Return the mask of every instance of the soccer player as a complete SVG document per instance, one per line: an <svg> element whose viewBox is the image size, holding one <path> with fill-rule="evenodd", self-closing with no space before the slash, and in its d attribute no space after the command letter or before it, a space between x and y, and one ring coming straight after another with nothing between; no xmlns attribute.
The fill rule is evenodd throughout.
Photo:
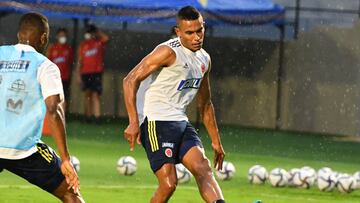
<svg viewBox="0 0 360 203"><path fill-rule="evenodd" d="M109 39L108 35L101 31L94 25L88 25L86 29L86 33L84 35L84 41L80 45L78 52L78 62L76 70L77 73L78 83L82 84L82 88L85 93L85 114L89 122L93 117L97 120L100 116L100 96L102 92L102 76L104 68L104 60L105 45Z"/></svg>
<svg viewBox="0 0 360 203"><path fill-rule="evenodd" d="M151 167L157 178L159 185L151 200L152 203L167 202L176 188L177 180L175 164L181 162L189 169L196 179L202 198L208 203L224 203L222 192L212 173L209 160L205 155L204 149L195 129L191 126L185 113L186 108L198 92L198 105L204 123L212 142L212 147L215 153L214 167L221 169L225 154L221 143L210 93L209 74L211 67L210 57L202 47L204 36L204 22L200 13L194 7L188 6L178 10L176 34L178 38L172 39L159 45L149 54L124 78L123 85L125 102L129 118L129 124L123 133L130 145L130 150L134 149L135 141L141 142L147 154Z"/></svg>
<svg viewBox="0 0 360 203"><path fill-rule="evenodd" d="M17 36L19 44L7 46L0 46L0 167L0 172L4 169L9 171L25 179L31 183L52 194L64 202L84 202L79 193L79 182L77 174L71 163L66 141L66 136L64 114L61 105L63 98L63 90L59 70L57 66L41 54L44 50L48 42L49 30L48 19L44 16L37 13L27 13L21 17ZM52 130L52 134L59 151L61 160L54 151L40 140L44 117L46 112L48 113L50 126Z"/></svg>
<svg viewBox="0 0 360 203"><path fill-rule="evenodd" d="M56 35L56 39L57 41L53 44L50 45L47 52L47 56L51 61L57 65L60 70L62 83L63 85L65 100L63 104L64 104L64 110L66 110L67 105L66 105L69 98L70 77L71 75L71 68L73 64L73 50L71 46L67 43L68 35L68 31L64 28L60 28L59 30L58 28Z"/></svg>

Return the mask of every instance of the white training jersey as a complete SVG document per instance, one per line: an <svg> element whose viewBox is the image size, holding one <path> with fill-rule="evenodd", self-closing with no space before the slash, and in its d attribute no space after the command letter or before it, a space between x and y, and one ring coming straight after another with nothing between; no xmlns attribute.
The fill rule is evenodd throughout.
<svg viewBox="0 0 360 203"><path fill-rule="evenodd" d="M148 120L173 121L187 121L188 119L185 112L188 105L194 98L199 88L203 78L209 67L210 57L208 53L203 49L194 52L182 46L179 38L173 38L157 46L165 45L171 48L176 54L176 58L175 63L168 67L164 67L150 75L144 80L141 83L137 93L137 108L140 125L147 116Z"/></svg>

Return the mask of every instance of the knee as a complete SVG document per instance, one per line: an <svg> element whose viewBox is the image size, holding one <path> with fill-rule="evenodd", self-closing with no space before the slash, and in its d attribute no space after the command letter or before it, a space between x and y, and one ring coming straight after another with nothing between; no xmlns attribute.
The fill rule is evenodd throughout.
<svg viewBox="0 0 360 203"><path fill-rule="evenodd" d="M175 180L176 181L171 181L165 182L161 184L161 189L165 191L167 192L165 193L173 193L176 189L177 185L177 181Z"/></svg>
<svg viewBox="0 0 360 203"><path fill-rule="evenodd" d="M84 203L83 199L79 196L71 192L66 192L61 198L62 202L67 203Z"/></svg>
<svg viewBox="0 0 360 203"><path fill-rule="evenodd" d="M197 178L203 178L205 177L212 176L212 171L211 169L209 160L205 158L206 159L204 159L196 164L195 164L193 172L194 173L193 175Z"/></svg>

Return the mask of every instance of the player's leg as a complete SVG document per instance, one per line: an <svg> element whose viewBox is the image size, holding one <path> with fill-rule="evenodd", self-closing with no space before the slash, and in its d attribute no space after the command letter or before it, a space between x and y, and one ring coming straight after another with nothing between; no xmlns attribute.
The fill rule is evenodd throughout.
<svg viewBox="0 0 360 203"><path fill-rule="evenodd" d="M84 102L85 100L84 106L85 110L85 114L88 119L91 118L92 114L93 114L92 111L92 102L91 91L87 89L86 91L85 89L85 92L84 97L85 95Z"/></svg>
<svg viewBox="0 0 360 203"><path fill-rule="evenodd" d="M55 191L51 193L62 201L62 202L67 203L85 203L85 202L81 196L80 194L75 194L75 193L72 189L70 190L66 189L68 188L68 185L65 180L63 180L59 187L55 189Z"/></svg>
<svg viewBox="0 0 360 203"><path fill-rule="evenodd" d="M52 194L64 202L69 203L80 203L84 202L80 195L76 194L72 191L67 190L68 186L62 173L60 168L61 162L60 158L56 154L52 149L43 143L39 143L37 146L37 152L26 158L18 160L10 160L2 161L4 169L5 169L25 179L29 182Z"/></svg>
<svg viewBox="0 0 360 203"><path fill-rule="evenodd" d="M102 92L102 73L94 73L96 74L92 74L92 81L91 88L92 92L91 96L92 104L92 111L95 118L99 118L101 113L101 103L100 96Z"/></svg>
<svg viewBox="0 0 360 203"><path fill-rule="evenodd" d="M180 158L185 167L193 174L195 178L200 192L202 197L206 202L211 203L219 203L224 202L224 198L221 190L218 184L213 175L209 159L205 155L204 150L200 141L194 128L189 124L185 131L183 142L180 149Z"/></svg>
<svg viewBox="0 0 360 203"><path fill-rule="evenodd" d="M184 131L186 124L183 122L161 121L148 121L146 118L140 127L141 131L141 142L147 154L150 164L152 170L155 174L158 180L158 187L156 191L151 199L151 203L156 203L167 202L175 190L177 185L176 169L174 165L177 161L179 144L181 142L182 132Z"/></svg>
<svg viewBox="0 0 360 203"><path fill-rule="evenodd" d="M90 92L91 84L91 75L89 74L84 74L81 76L82 82L82 89L84 92L84 112L87 119L89 119L91 117L92 113L91 104L92 104L91 99L91 90Z"/></svg>
<svg viewBox="0 0 360 203"><path fill-rule="evenodd" d="M95 118L99 118L101 113L101 107L100 96L98 92L96 92L92 91L91 95L92 107L92 111L94 114Z"/></svg>
<svg viewBox="0 0 360 203"><path fill-rule="evenodd" d="M174 164L169 163L165 163L160 169L156 171L155 175L157 176L158 182L158 187L153 196L151 199L151 203L163 203L168 201L175 190L177 185L177 181L176 170Z"/></svg>

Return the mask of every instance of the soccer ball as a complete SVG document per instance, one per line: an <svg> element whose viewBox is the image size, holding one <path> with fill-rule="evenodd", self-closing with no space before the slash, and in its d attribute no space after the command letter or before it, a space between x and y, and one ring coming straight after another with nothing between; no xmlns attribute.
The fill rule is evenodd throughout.
<svg viewBox="0 0 360 203"><path fill-rule="evenodd" d="M191 172L182 164L180 163L175 165L176 169L176 171L178 183L186 183L190 181L192 176Z"/></svg>
<svg viewBox="0 0 360 203"><path fill-rule="evenodd" d="M77 173L78 172L80 171L80 162L78 158L74 156L70 156L70 162L71 162L73 166Z"/></svg>
<svg viewBox="0 0 360 203"><path fill-rule="evenodd" d="M324 174L333 173L332 169L328 167L324 167L320 169L319 169L317 173L318 178L319 176L323 176L321 175Z"/></svg>
<svg viewBox="0 0 360 203"><path fill-rule="evenodd" d="M267 169L260 165L255 165L251 167L248 172L248 179L250 183L255 184L261 184L265 183L266 179L268 178L268 174Z"/></svg>
<svg viewBox="0 0 360 203"><path fill-rule="evenodd" d="M129 156L122 156L117 162L117 171L122 175L130 176L135 174L135 173L137 169L137 165L136 161L133 157Z"/></svg>
<svg viewBox="0 0 360 203"><path fill-rule="evenodd" d="M230 162L225 161L224 160L223 165L221 170L216 170L216 175L219 180L228 180L232 179L232 178L234 175L236 171L234 165Z"/></svg>
<svg viewBox="0 0 360 203"><path fill-rule="evenodd" d="M288 172L288 185L291 186L295 186L294 182L293 181L294 175L299 172L300 172L300 169L298 168L292 168L294 169L290 169Z"/></svg>
<svg viewBox="0 0 360 203"><path fill-rule="evenodd" d="M355 189L359 189L360 187L360 171L359 171L355 173L354 174L353 176L356 184L354 185L356 185L355 188Z"/></svg>
<svg viewBox="0 0 360 203"><path fill-rule="evenodd" d="M343 174L338 177L336 185L339 191L343 193L349 193L353 191L355 187L355 181L353 177L347 174Z"/></svg>
<svg viewBox="0 0 360 203"><path fill-rule="evenodd" d="M314 182L315 182L317 178L317 174L315 170L315 169L312 168L308 166L305 166L300 169L303 171L307 171L308 174L312 177Z"/></svg>
<svg viewBox="0 0 360 203"><path fill-rule="evenodd" d="M314 184L315 180L315 170L301 169L299 171L294 174L292 181L295 186L304 188L308 189L309 188Z"/></svg>
<svg viewBox="0 0 360 203"><path fill-rule="evenodd" d="M318 187L321 191L325 191L327 192L331 191L335 188L337 180L337 179L335 175L332 171L325 169L327 170L322 170L322 172L320 172L321 168L318 173L317 183Z"/></svg>
<svg viewBox="0 0 360 203"><path fill-rule="evenodd" d="M281 168L276 168L271 171L269 176L269 180L272 186L277 187L282 187L287 185L288 180L288 176L287 171Z"/></svg>

